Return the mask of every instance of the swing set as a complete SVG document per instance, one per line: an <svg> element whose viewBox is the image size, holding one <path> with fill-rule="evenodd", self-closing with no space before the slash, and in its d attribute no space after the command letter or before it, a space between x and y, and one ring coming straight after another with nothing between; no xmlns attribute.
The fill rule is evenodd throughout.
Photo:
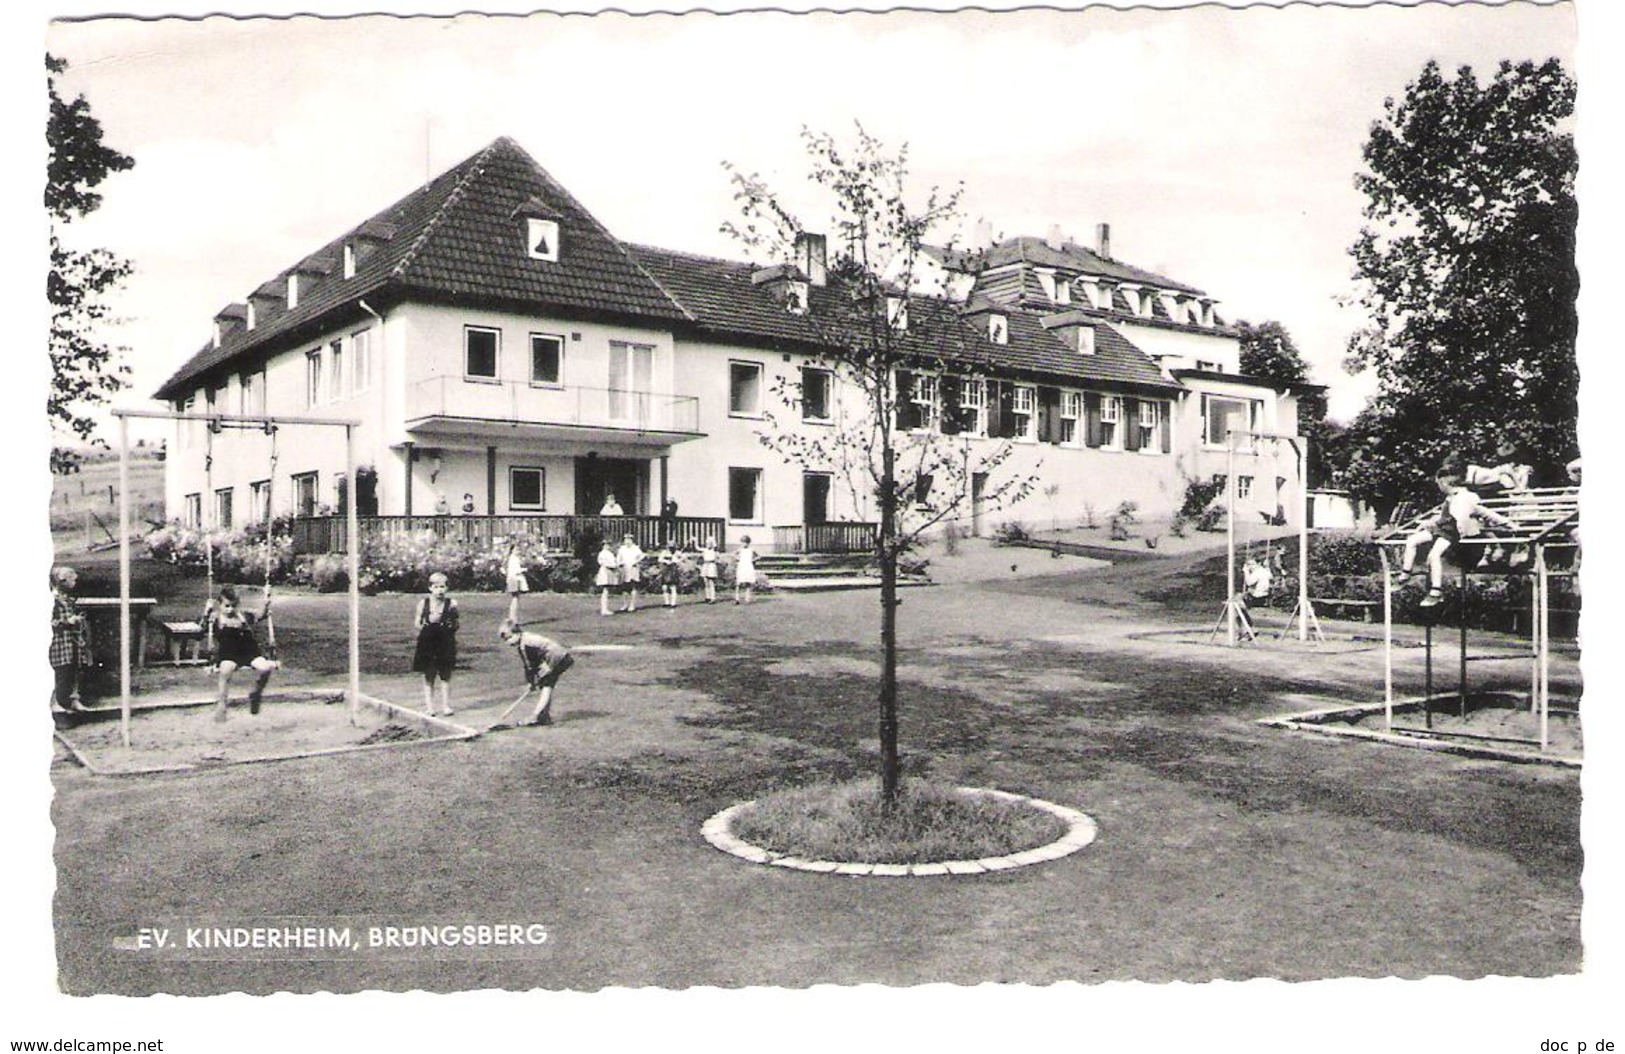
<svg viewBox="0 0 1625 1054"><path fill-rule="evenodd" d="M345 462L347 479L355 479L355 431L361 423L357 420L293 415L200 414L138 409L113 409L119 425L119 510L121 739L127 749L130 745L132 649L130 608L131 600L130 552L129 453L128 421L132 418L160 419L203 423L206 429L205 488L212 495L213 437L226 428L261 430L270 438L270 471L265 494L265 575L263 592L268 602L270 593L272 494L277 462L277 439L279 428L292 425L343 428L345 433ZM355 724L361 701L359 675L359 546L353 542L359 539L356 504L353 499L346 503L348 537L353 540L348 553L349 604L348 673L346 697L351 723ZM205 558L210 601L215 597L215 565L212 541L205 531ZM207 619L202 629L205 647L211 659L214 651L213 619ZM275 625L267 612L266 643L270 658L276 655Z"/></svg>
<svg viewBox="0 0 1625 1054"><path fill-rule="evenodd" d="M1482 501L1482 505L1506 517L1512 524L1461 538L1450 547L1461 569L1457 702L1458 716L1467 718L1469 692L1468 663L1527 659L1530 664L1528 706L1538 720L1539 738L1494 737L1435 728L1433 717L1437 710L1434 677L1434 621L1424 621L1424 726L1420 729L1396 724L1393 659L1393 597L1396 587L1392 555L1419 526L1441 514L1442 505L1384 529L1373 538L1381 556L1384 586L1384 709L1386 730L1455 738L1488 739L1537 745L1543 753L1550 746L1551 587L1553 580L1576 579L1579 565L1579 487L1554 487L1512 491ZM1528 654L1470 654L1466 600L1469 583L1474 576L1519 577L1529 584L1531 626ZM1509 567L1482 567L1484 554L1497 549L1524 553L1530 559L1517 570ZM1553 557L1566 566L1553 567Z"/></svg>

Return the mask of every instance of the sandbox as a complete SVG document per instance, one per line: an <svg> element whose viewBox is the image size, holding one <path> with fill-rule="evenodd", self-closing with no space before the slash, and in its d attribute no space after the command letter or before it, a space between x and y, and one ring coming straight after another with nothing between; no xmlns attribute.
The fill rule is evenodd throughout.
<svg viewBox="0 0 1625 1054"><path fill-rule="evenodd" d="M1421 697L1395 701L1391 728L1383 703L1324 708L1261 720L1262 725L1391 744L1480 758L1579 767L1583 759L1582 728L1578 709L1553 705L1548 715L1546 748L1540 748L1539 714L1530 709L1527 698L1514 693L1486 692L1470 694L1464 708L1456 695L1434 698L1430 715Z"/></svg>
<svg viewBox="0 0 1625 1054"><path fill-rule="evenodd" d="M56 736L76 761L98 775L116 775L192 771L224 765L342 754L357 751L467 739L479 733L442 718L431 717L364 694L352 717L342 692L268 692L259 713L253 715L241 700L234 701L225 722L215 721L213 700L156 703L131 707L130 746L123 745L118 710L93 710L75 726L57 731Z"/></svg>

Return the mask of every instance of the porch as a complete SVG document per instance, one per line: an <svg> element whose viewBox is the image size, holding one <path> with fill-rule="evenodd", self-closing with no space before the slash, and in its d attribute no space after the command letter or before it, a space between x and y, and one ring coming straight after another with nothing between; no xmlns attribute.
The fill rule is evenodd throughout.
<svg viewBox="0 0 1625 1054"><path fill-rule="evenodd" d="M428 532L438 541L452 541L490 549L497 539L517 537L541 541L552 552L574 552L586 537L619 539L631 533L643 549L652 551L668 538L676 548L701 547L707 538L714 538L720 548L726 545L726 521L720 518L700 517L665 518L644 516L542 515L429 515L360 517L357 524L364 539L397 538ZM298 517L291 524L293 548L296 555L347 552L347 523L342 515Z"/></svg>

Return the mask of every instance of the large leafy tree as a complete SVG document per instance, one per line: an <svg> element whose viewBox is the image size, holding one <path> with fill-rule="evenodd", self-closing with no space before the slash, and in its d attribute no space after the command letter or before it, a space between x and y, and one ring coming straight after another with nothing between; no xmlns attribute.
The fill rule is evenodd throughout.
<svg viewBox="0 0 1625 1054"><path fill-rule="evenodd" d="M973 438L964 431L970 402L959 394L986 379L985 355L959 304L928 285L927 247L952 240L942 236L959 221L959 190L916 193L910 184L906 146L894 152L859 126L851 143L804 129L801 135L808 159L808 189L822 191L821 220L811 228L798 219L788 202L759 177L729 166L742 215L722 228L766 260L791 260L799 237L810 231L828 231L833 245L824 288L812 288L804 314L815 342L811 362L829 369L837 380L836 427L813 434L777 419L758 437L787 461L805 468L837 471L853 479L857 505L877 510L882 652L878 704L882 802L894 804L901 790L897 648L898 560L929 528L958 518L973 499L972 479L984 473L988 483L974 495L985 511L1017 503L1032 490L1034 478L1000 471L1014 449L1008 440ZM806 393L793 381L778 386L787 405L798 407Z"/></svg>
<svg viewBox="0 0 1625 1054"><path fill-rule="evenodd" d="M1486 84L1464 66L1451 78L1430 61L1400 99L1389 98L1364 147L1366 170L1356 176L1368 222L1351 250L1369 325L1349 340L1348 367L1375 370L1379 393L1349 429L1352 456L1347 481L1356 494L1384 509L1405 498L1430 498L1430 474L1446 456L1484 457L1505 434L1525 445L1538 470L1549 473L1575 451L1578 383L1575 343L1578 278L1574 256L1577 213L1574 189L1576 158L1570 125L1576 86L1556 59L1502 64Z"/></svg>
<svg viewBox="0 0 1625 1054"><path fill-rule="evenodd" d="M96 424L88 411L124 386L128 368L119 360L123 350L106 342L100 331L111 320L107 297L130 274L131 264L107 250L71 248L59 236L60 228L99 208L102 198L96 189L110 174L133 167L132 158L104 144L102 128L82 95L65 101L58 92L56 76L67 69L65 61L46 55L50 107L47 128L49 159L44 201L52 219L47 292L52 311L49 345L52 373L47 409L54 431L84 439L92 437ZM74 453L58 445L51 453L53 471L71 471L78 463Z"/></svg>
<svg viewBox="0 0 1625 1054"><path fill-rule="evenodd" d="M1281 322L1270 320L1255 325L1244 320L1234 323L1239 333L1240 366L1242 374L1290 385L1312 384L1308 366L1292 336ZM1328 436L1326 395L1323 390L1305 390L1299 396L1297 432L1308 440L1309 454L1307 472L1311 486L1321 486L1331 481L1324 447Z"/></svg>

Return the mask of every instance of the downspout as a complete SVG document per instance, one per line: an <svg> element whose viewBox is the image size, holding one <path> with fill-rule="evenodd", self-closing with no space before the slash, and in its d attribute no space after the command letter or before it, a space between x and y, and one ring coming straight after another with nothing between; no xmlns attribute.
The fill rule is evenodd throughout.
<svg viewBox="0 0 1625 1054"><path fill-rule="evenodd" d="M383 374L385 358L384 349L384 317L373 309L362 299L358 298L357 305L378 322L378 339L373 351L373 368L377 370L376 381L376 397L379 401L380 412L379 419L382 424L382 406L385 391ZM411 512L410 500L412 465L412 448L410 443L406 447L407 465L405 486L406 491L404 512L409 516Z"/></svg>

